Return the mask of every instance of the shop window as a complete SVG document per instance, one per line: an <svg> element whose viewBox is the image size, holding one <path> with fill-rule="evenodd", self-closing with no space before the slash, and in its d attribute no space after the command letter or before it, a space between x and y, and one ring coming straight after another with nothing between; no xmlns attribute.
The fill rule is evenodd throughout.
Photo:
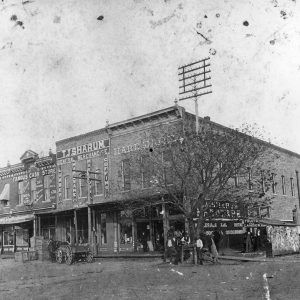
<svg viewBox="0 0 300 300"><path fill-rule="evenodd" d="M18 184L18 199L19 205L22 205L23 203L23 199L24 187L24 183L23 181L19 181Z"/></svg>
<svg viewBox="0 0 300 300"><path fill-rule="evenodd" d="M128 244L132 244L133 239L132 236L132 220L125 215L124 212L121 212L121 216L119 221L120 225L120 244L124 244L122 245Z"/></svg>
<svg viewBox="0 0 300 300"><path fill-rule="evenodd" d="M95 177L96 181L94 181L95 195L99 195L103 194L103 188L102 175L99 169L95 171L99 174L95 174Z"/></svg>
<svg viewBox="0 0 300 300"><path fill-rule="evenodd" d="M70 199L71 197L70 181L70 176L68 175L67 174L64 178L64 198L66 199Z"/></svg>
<svg viewBox="0 0 300 300"><path fill-rule="evenodd" d="M13 231L4 231L3 234L3 245L6 246L12 246L14 243L14 238Z"/></svg>
<svg viewBox="0 0 300 300"><path fill-rule="evenodd" d="M107 222L106 213L101 213L100 218L101 235L101 245L106 244L107 244L107 231L106 224Z"/></svg>
<svg viewBox="0 0 300 300"><path fill-rule="evenodd" d="M50 201L50 175L45 175L43 179L44 195L44 201Z"/></svg>
<svg viewBox="0 0 300 300"><path fill-rule="evenodd" d="M282 194L285 195L286 195L286 191L285 180L285 176L283 175L281 176L282 188Z"/></svg>
<svg viewBox="0 0 300 300"><path fill-rule="evenodd" d="M33 201L33 202L37 200L36 184L36 178L32 178L30 181L31 197L31 201Z"/></svg>
<svg viewBox="0 0 300 300"><path fill-rule="evenodd" d="M131 189L131 185L130 170L130 164L129 159L127 159L122 161L122 173L123 185L123 189L124 191L129 190Z"/></svg>
<svg viewBox="0 0 300 300"><path fill-rule="evenodd" d="M295 193L294 180L293 178L290 178L291 195L294 196L295 196Z"/></svg>
<svg viewBox="0 0 300 300"><path fill-rule="evenodd" d="M172 162L172 154L171 150L168 150L163 152L163 156L164 170L164 176L165 184L168 185L173 183L173 179Z"/></svg>
<svg viewBox="0 0 300 300"><path fill-rule="evenodd" d="M79 179L79 193L80 197L87 197L88 192L87 181L86 179Z"/></svg>

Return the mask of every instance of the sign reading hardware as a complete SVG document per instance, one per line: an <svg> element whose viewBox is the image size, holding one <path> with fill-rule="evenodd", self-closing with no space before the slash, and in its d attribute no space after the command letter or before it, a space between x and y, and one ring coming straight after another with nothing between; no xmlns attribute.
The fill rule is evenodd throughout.
<svg viewBox="0 0 300 300"><path fill-rule="evenodd" d="M57 152L58 165L59 164L70 163L77 160L78 161L91 158L97 156L103 156L109 152L109 149L110 143L109 139L106 139L88 143L74 147L62 150Z"/></svg>

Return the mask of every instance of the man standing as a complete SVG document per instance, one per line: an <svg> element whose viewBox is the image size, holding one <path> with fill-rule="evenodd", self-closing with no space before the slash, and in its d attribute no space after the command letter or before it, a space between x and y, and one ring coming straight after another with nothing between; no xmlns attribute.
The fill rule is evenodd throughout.
<svg viewBox="0 0 300 300"><path fill-rule="evenodd" d="M197 256L198 264L203 265L203 257L202 253L203 243L200 237L200 234L199 234L196 241L196 248Z"/></svg>

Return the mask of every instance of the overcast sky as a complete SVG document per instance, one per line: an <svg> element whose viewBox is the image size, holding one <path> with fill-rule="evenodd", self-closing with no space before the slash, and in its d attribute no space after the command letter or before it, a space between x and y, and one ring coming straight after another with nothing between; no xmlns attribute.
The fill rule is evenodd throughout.
<svg viewBox="0 0 300 300"><path fill-rule="evenodd" d="M0 157L0 167L6 166L8 160L12 163L18 163L20 157L27 149L46 154L49 148L55 149L55 141L104 127L107 118L111 123L173 105L178 93L178 66L211 56L213 93L201 98L199 104L200 116L211 116L212 120L227 126L237 127L243 123L256 123L263 128L273 143L291 150L300 153L299 125L300 113L300 4L291 0L256 1L232 0L143 1L139 0L87 0L83 1L67 0L62 1L52 0L29 1L15 0L1 0L0 15L0 136L1 140ZM193 100L180 102L189 112L194 110Z"/></svg>

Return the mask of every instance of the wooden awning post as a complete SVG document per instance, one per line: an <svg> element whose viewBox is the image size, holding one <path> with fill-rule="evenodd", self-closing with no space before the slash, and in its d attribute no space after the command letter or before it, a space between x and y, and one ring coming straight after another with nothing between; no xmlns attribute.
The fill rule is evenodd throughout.
<svg viewBox="0 0 300 300"><path fill-rule="evenodd" d="M77 212L75 208L74 211L74 219L75 233L76 247L78 244L78 232L77 217Z"/></svg>

